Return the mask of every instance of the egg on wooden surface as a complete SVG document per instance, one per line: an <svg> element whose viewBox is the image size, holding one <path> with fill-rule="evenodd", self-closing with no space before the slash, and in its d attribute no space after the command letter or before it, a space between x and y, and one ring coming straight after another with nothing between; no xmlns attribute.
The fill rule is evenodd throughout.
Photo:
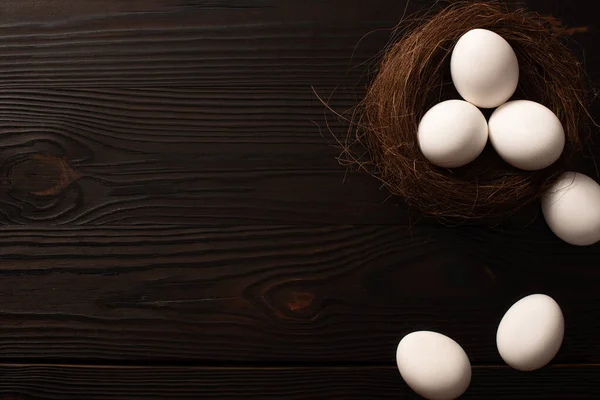
<svg viewBox="0 0 600 400"><path fill-rule="evenodd" d="M568 172L542 197L542 211L547 224L554 233L562 240L573 245L585 246L600 242L600 185L591 178L583 174L575 172Z"/></svg>
<svg viewBox="0 0 600 400"><path fill-rule="evenodd" d="M410 388L423 397L430 400L453 400L463 394L469 386L471 379L471 366L467 355L460 345L450 338L439 333L428 331L416 331L405 336L400 342L397 348L396 359L401 376Z"/></svg>
<svg viewBox="0 0 600 400"><path fill-rule="evenodd" d="M564 318L561 309L554 299L544 294L534 294L523 298L512 305L503 317L498 327L496 340L499 353L503 360L512 368L522 371L530 371L541 368L550 362L558 352L562 343L564 334Z"/></svg>
<svg viewBox="0 0 600 400"><path fill-rule="evenodd" d="M490 141L498 154L508 163L520 169L531 171L546 168L555 162L561 155L565 145L565 135L561 122L553 112L541 104L526 100L518 100L508 102L497 108L492 114L488 122Z"/></svg>
<svg viewBox="0 0 600 400"><path fill-rule="evenodd" d="M519 77L519 66L515 52L506 40L494 32L483 29L472 29L459 38L452 52L450 64L452 80L459 94L467 101L479 107L486 108L494 108L509 100L517 88Z"/></svg>
<svg viewBox="0 0 600 400"><path fill-rule="evenodd" d="M467 102L460 100L449 100L437 104L427 111L421 120L418 129L418 140L421 151L430 162L441 167L451 168L463 166L474 160L483 150L488 140L488 126L485 117L478 108Z"/></svg>

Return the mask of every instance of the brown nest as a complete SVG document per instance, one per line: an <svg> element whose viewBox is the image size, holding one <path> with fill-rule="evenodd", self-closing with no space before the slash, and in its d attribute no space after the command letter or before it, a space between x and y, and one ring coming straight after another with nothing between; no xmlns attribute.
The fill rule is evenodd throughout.
<svg viewBox="0 0 600 400"><path fill-rule="evenodd" d="M357 143L369 150L367 158L363 159L347 148L341 157L368 169L393 193L401 197L410 205L429 215L466 219L505 217L540 198L546 190L566 169L588 139L586 100L588 93L585 75L580 64L548 21L536 14L522 10L509 11L506 6L496 2L460 2L451 5L427 19L415 19L411 29L396 32L402 35L399 40L389 46L380 65L378 73L358 108L354 125ZM489 29L499 34L511 44L518 58L520 67L520 81L515 98L523 98L539 102L552 110L562 122L566 136L566 145L561 159L549 168L534 172L518 170L505 163L488 147L479 158L467 166L451 170L437 167L428 162L420 152L417 137L418 123L426 111L437 103L448 98L460 98L453 88L449 74L449 57L457 38L474 28Z"/></svg>

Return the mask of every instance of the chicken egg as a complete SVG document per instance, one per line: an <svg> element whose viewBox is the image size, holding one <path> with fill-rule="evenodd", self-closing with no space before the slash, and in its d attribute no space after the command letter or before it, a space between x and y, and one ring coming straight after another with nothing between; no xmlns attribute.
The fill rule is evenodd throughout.
<svg viewBox="0 0 600 400"><path fill-rule="evenodd" d="M561 309L554 299L544 294L534 294L523 298L512 305L503 317L498 327L496 340L499 353L503 360L512 368L522 371L530 371L541 368L550 362L558 352L562 343L564 334L564 318Z"/></svg>
<svg viewBox="0 0 600 400"><path fill-rule="evenodd" d="M396 354L397 364L402 377L409 387L422 397L431 400L453 400L463 394L469 386L471 379L471 366L467 355L460 345L450 338L439 333L428 331L417 331L406 335L399 343Z"/></svg>
<svg viewBox="0 0 600 400"><path fill-rule="evenodd" d="M516 55L509 43L499 35L489 30L481 29L472 29L459 38L452 52L450 64L451 74L454 85L461 96L467 101L479 107L486 108L494 108L506 102L513 94L517 88L519 77L519 67Z"/></svg>
<svg viewBox="0 0 600 400"><path fill-rule="evenodd" d="M508 163L517 168L530 171L546 168L555 162L561 155L565 145L565 135L561 122L553 112L541 104L526 100L517 100L508 102L497 108L492 114L489 120L489 133L490 141L498 154Z"/></svg>
<svg viewBox="0 0 600 400"><path fill-rule="evenodd" d="M591 178L583 174L575 172L568 172L542 197L542 211L547 224L558 237L566 242L574 245L585 246L600 242L600 185Z"/></svg>
<svg viewBox="0 0 600 400"><path fill-rule="evenodd" d="M460 100L450 100L439 103L428 110L421 120L418 129L418 139L420 148L425 157L432 163L442 167L451 168L463 166L474 160L483 150L487 142L488 136L488 127L486 119L478 108L467 102Z"/></svg>

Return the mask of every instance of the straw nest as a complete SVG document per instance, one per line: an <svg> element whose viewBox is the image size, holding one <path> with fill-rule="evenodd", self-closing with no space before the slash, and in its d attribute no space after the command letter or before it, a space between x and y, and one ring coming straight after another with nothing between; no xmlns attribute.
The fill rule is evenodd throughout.
<svg viewBox="0 0 600 400"><path fill-rule="evenodd" d="M410 205L427 214L445 218L475 219L505 217L540 199L544 193L566 170L571 162L581 151L589 137L587 105L588 90L585 75L581 65L549 22L536 14L522 9L511 11L498 2L460 2L451 5L429 18L414 19L411 28L397 32L399 39L389 45L363 101L356 107L352 124L352 143L347 142L341 159L365 168L384 183L390 192L401 197ZM425 159L419 148L417 137L418 124L425 112L440 101L451 98L460 98L453 88L449 74L449 60L454 44L465 32L477 28L490 29L509 41L517 56L520 68L520 82L514 98L523 98L539 102L553 111L563 124L566 137L566 146L560 159L550 167L537 171L521 171L502 161L489 146L479 158L465 167L450 170L434 166ZM367 149L366 155L360 155L351 149L357 144Z"/></svg>

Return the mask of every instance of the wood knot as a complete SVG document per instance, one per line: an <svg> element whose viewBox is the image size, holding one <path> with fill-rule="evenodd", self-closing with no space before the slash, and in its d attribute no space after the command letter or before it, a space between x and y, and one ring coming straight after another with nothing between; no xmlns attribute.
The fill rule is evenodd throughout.
<svg viewBox="0 0 600 400"><path fill-rule="evenodd" d="M268 303L271 309L275 311L278 316L282 318L290 318L298 320L309 320L315 318L321 310L321 300L319 294L314 289L319 289L316 287L299 287L296 282L291 284L283 284L273 287L266 292L264 296ZM309 286L306 283L301 286Z"/></svg>
<svg viewBox="0 0 600 400"><path fill-rule="evenodd" d="M308 292L302 292L292 291L289 296L287 304L290 311L296 311L304 309L310 307L315 298L315 294Z"/></svg>
<svg viewBox="0 0 600 400"><path fill-rule="evenodd" d="M11 189L37 196L55 196L61 192L81 176L73 169L65 159L56 156L44 154L35 154L18 161L10 168L8 176L9 178L9 185Z"/></svg>

